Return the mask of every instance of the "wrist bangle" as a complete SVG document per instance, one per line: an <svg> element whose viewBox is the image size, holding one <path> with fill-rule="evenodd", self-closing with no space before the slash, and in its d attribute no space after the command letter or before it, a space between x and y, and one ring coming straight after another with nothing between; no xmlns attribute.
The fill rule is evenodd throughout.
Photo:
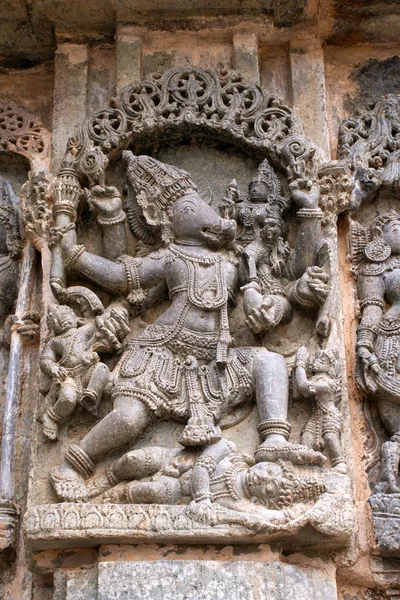
<svg viewBox="0 0 400 600"><path fill-rule="evenodd" d="M76 245L67 257L65 258L64 263L65 268L68 269L74 266L77 261L83 253L85 250L85 246L81 245Z"/></svg>
<svg viewBox="0 0 400 600"><path fill-rule="evenodd" d="M317 207L318 208L301 208L296 214L297 217L305 219L321 219L323 218L323 214L321 209Z"/></svg>
<svg viewBox="0 0 400 600"><path fill-rule="evenodd" d="M250 289L253 289L258 292L261 293L261 288L258 282L253 280L253 281L248 282L248 283L240 288L240 292L244 292Z"/></svg>
<svg viewBox="0 0 400 600"><path fill-rule="evenodd" d="M307 367L306 363L302 362L303 361L299 361L295 363L295 368L301 367L305 369L307 368Z"/></svg>
<svg viewBox="0 0 400 600"><path fill-rule="evenodd" d="M102 217L98 216L97 219L98 224L102 226L109 226L121 223L125 221L126 220L126 216L125 212L121 210L119 214L115 217L110 218Z"/></svg>
<svg viewBox="0 0 400 600"><path fill-rule="evenodd" d="M293 287L291 291L291 296L292 298L295 302L297 304L303 308L315 309L316 307L316 303L311 300L311 299L301 296L297 290L297 282Z"/></svg>

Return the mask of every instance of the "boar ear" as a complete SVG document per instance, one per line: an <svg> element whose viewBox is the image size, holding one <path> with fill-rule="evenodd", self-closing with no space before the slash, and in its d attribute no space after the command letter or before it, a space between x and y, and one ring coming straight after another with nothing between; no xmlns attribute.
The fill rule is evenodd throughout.
<svg viewBox="0 0 400 600"><path fill-rule="evenodd" d="M149 205L145 208L143 208L143 214L145 218L147 223L152 226L160 226L161 222L161 217L160 213L158 209L155 205Z"/></svg>
<svg viewBox="0 0 400 600"><path fill-rule="evenodd" d="M160 226L161 222L161 215L159 210L156 204L148 200L147 195L143 190L140 190L137 195L137 201L142 209L143 215L147 223L152 226L156 227Z"/></svg>

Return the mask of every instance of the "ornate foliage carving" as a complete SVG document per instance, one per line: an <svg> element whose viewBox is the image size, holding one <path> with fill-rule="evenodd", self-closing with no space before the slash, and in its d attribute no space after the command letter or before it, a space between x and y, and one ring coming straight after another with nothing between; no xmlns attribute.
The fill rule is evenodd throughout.
<svg viewBox="0 0 400 600"><path fill-rule="evenodd" d="M117 98L113 99L107 108L96 113L86 120L78 137L70 142L81 155L78 168L84 174L93 169L94 154L89 161L85 153L92 148L99 148L106 156L111 157L121 149L140 140L139 147L149 142L154 143L177 133L186 134L193 130L206 134L212 130L214 135L240 145L254 148L271 155L277 163L297 177L308 168L315 150L302 135L301 127L291 110L274 97L267 97L261 87L244 82L238 72L232 71L218 73L210 69L188 68L172 68L163 75L155 74L145 80L126 87Z"/></svg>
<svg viewBox="0 0 400 600"><path fill-rule="evenodd" d="M12 102L4 100L0 100L0 149L15 152L23 155L31 159L36 157L43 158L47 156L49 145L49 134L38 119L16 105Z"/></svg>
<svg viewBox="0 0 400 600"><path fill-rule="evenodd" d="M345 160L355 172L356 183L350 207L356 210L364 199L372 199L380 189L398 185L399 177L400 141L400 97L396 95L387 95L379 100L371 107L364 111L360 115L349 117L342 122L339 132L338 151L341 158Z"/></svg>
<svg viewBox="0 0 400 600"><path fill-rule="evenodd" d="M30 174L29 179L22 187L20 195L21 201L21 212L26 234L31 238L36 248L42 251L43 243L49 243L50 226L52 222L52 209L54 197L55 178L49 173L42 171Z"/></svg>
<svg viewBox="0 0 400 600"><path fill-rule="evenodd" d="M253 518L219 506L208 517L198 518L185 506L99 504L86 503L82 504L43 505L28 510L24 518L24 529L29 545L34 548L43 548L43 544L60 548L69 547L86 537L100 545L104 539L114 539L120 543L131 543L163 539L164 542L188 542L200 539L223 543L227 536L239 539L243 538L255 543L267 543L276 539L277 524L273 521L260 521L255 514ZM350 496L345 494L323 494L315 505L298 505L297 510L287 511L287 519L278 526L283 535L294 535L309 523L317 532L330 536L331 548L336 544L341 545L349 540L354 522L353 508Z"/></svg>

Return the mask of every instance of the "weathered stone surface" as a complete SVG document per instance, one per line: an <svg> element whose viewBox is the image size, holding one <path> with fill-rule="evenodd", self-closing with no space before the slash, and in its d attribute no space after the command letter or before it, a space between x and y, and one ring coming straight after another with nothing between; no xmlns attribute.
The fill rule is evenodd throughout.
<svg viewBox="0 0 400 600"><path fill-rule="evenodd" d="M391 494L385 494L379 493L371 496L369 501L372 511L372 520L377 547L383 556L400 556L400 499L397 495Z"/></svg>
<svg viewBox="0 0 400 600"><path fill-rule="evenodd" d="M153 600L250 600L254 598L261 600L298 600L303 597L312 600L336 600L337 595L335 582L324 574L311 569L302 569L295 566L274 562L268 563L240 562L186 561L154 561L152 562L103 562L91 569L74 572L56 574L56 586L54 600L142 600L149 598Z"/></svg>
<svg viewBox="0 0 400 600"><path fill-rule="evenodd" d="M297 542L298 546L318 547L322 540L320 533L328 537L324 542L328 548L342 547L348 542L353 526L353 510L351 496L344 494L326 494L312 507L299 505L287 515L287 523L264 522L249 518L245 519L239 512L218 507L206 514L198 515L188 507L182 506L66 503L53 505L45 505L28 510L24 517L24 529L28 545L35 550L46 548L67 548L112 543L135 543L144 541L162 543L225 543L233 540L237 543L269 543L280 540L289 547L293 547L293 536L306 531L306 535L299 536Z"/></svg>

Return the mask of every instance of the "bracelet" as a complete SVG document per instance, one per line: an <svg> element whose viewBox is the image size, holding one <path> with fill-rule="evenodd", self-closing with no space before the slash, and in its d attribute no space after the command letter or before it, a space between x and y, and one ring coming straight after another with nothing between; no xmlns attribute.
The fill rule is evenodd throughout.
<svg viewBox="0 0 400 600"><path fill-rule="evenodd" d="M126 216L125 212L121 210L119 214L115 217L111 218L107 218L98 216L97 219L98 224L102 226L109 226L121 223L125 221L126 220Z"/></svg>
<svg viewBox="0 0 400 600"><path fill-rule="evenodd" d="M307 369L307 367L306 363L305 363L301 361L297 361L294 366L295 366L295 368L301 367L302 368Z"/></svg>
<svg viewBox="0 0 400 600"><path fill-rule="evenodd" d="M382 309L384 309L384 303L382 300L378 299L370 298L372 299L367 299L360 303L360 309L363 310L366 306L370 306L370 305L379 307Z"/></svg>
<svg viewBox="0 0 400 600"><path fill-rule="evenodd" d="M72 220L75 221L77 216L77 213L75 208L73 204L72 203L68 203L68 201L64 201L53 205L53 216L55 217L57 214L62 213L66 214L71 217Z"/></svg>
<svg viewBox="0 0 400 600"><path fill-rule="evenodd" d="M85 246L81 245L77 245L66 258L64 261L64 266L68 269L74 266L77 261L80 257L85 251Z"/></svg>
<svg viewBox="0 0 400 600"><path fill-rule="evenodd" d="M356 349L362 346L366 347L368 350L372 351L374 347L374 343L377 335L377 331L376 328L372 327L359 326L357 329L357 338Z"/></svg>
<svg viewBox="0 0 400 600"><path fill-rule="evenodd" d="M318 208L301 208L296 214L296 216L300 218L311 219L322 219L323 217L323 213L321 209L317 207Z"/></svg>
<svg viewBox="0 0 400 600"><path fill-rule="evenodd" d="M291 295L296 304L297 304L304 308L308 308L312 309L316 308L316 304L311 300L312 299L301 297L297 290L297 283L292 287L291 294Z"/></svg>

